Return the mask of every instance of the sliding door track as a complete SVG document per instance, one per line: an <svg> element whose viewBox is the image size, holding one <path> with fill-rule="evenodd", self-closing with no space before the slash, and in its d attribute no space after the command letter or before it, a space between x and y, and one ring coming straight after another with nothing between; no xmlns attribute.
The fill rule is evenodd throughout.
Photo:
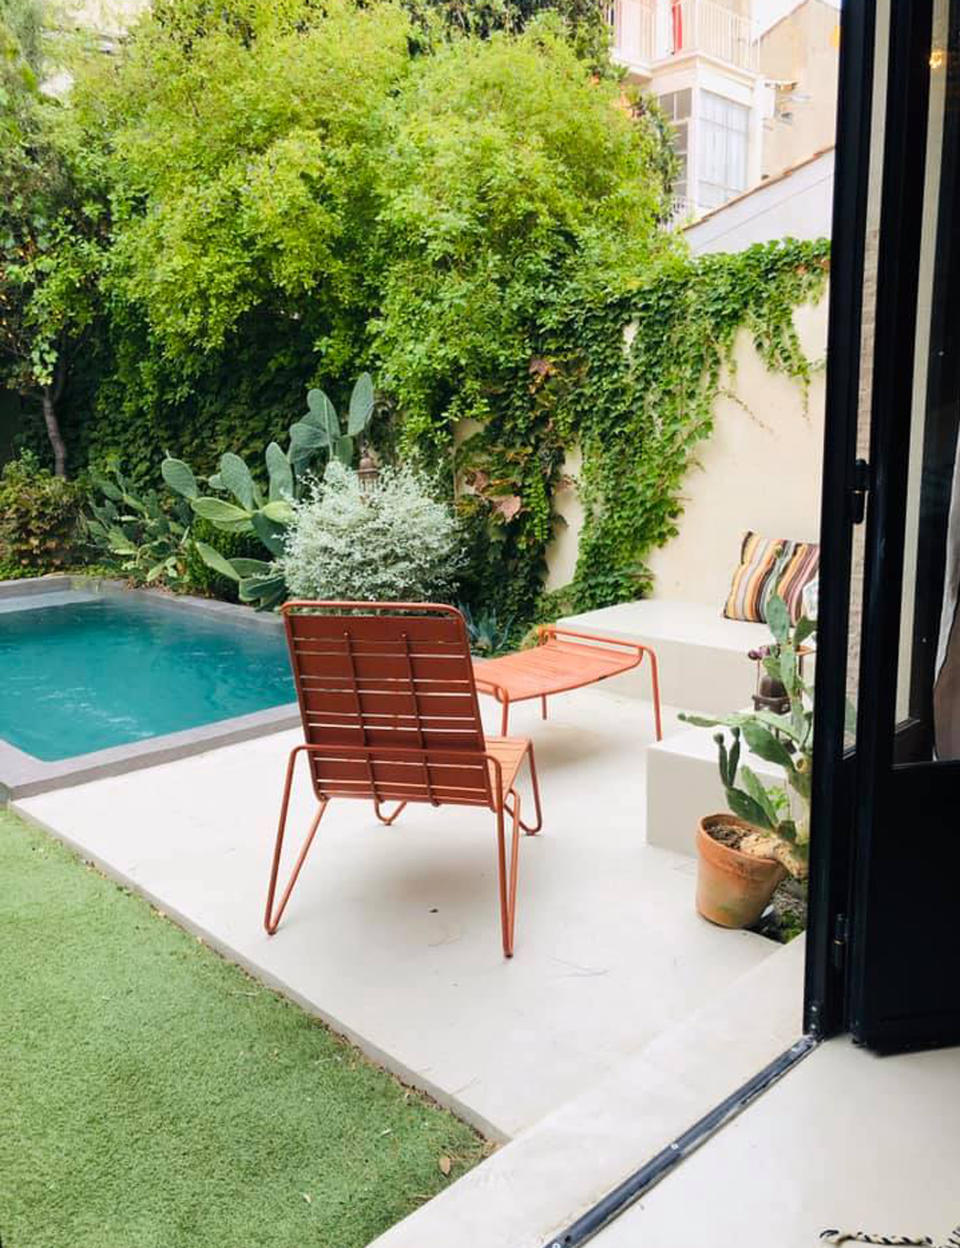
<svg viewBox="0 0 960 1248"><path fill-rule="evenodd" d="M787 1050L774 1059L631 1175L567 1228L551 1238L543 1248L576 1248L585 1243L649 1191L686 1158L739 1114L812 1051L819 1042L817 1036L805 1035Z"/></svg>

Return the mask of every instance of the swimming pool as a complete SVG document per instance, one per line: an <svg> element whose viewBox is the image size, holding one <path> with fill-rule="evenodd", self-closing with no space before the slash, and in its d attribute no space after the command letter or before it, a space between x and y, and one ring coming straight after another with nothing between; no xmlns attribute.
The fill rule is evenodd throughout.
<svg viewBox="0 0 960 1248"><path fill-rule="evenodd" d="M282 628L276 619L257 617L248 609L145 593L48 582L2 586L0 607L0 782L12 789L26 768L31 780L68 774L67 760L110 763L147 762L160 749L167 758L213 744L296 722L293 686Z"/></svg>

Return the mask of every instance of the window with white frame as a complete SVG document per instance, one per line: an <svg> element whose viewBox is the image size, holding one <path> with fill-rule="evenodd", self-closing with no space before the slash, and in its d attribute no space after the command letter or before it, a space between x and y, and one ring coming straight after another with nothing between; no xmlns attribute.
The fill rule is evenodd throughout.
<svg viewBox="0 0 960 1248"><path fill-rule="evenodd" d="M659 96L659 103L665 117L670 123L674 132L674 150L678 159L679 166L674 188L675 199L681 211L686 207L689 195L688 170L688 155L689 151L688 134L692 103L692 90L687 88Z"/></svg>
<svg viewBox="0 0 960 1248"><path fill-rule="evenodd" d="M703 208L711 208L722 204L746 188L749 132L749 108L709 91L701 90L700 95L700 114L697 127L697 141L698 205Z"/></svg>

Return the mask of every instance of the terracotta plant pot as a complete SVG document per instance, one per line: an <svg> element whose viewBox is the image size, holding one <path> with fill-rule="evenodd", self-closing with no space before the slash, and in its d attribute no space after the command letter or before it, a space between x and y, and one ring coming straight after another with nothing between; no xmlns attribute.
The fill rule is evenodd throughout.
<svg viewBox="0 0 960 1248"><path fill-rule="evenodd" d="M778 862L742 853L715 840L710 834L710 829L723 826L738 828L745 832L755 832L757 828L729 814L715 814L702 817L699 826L697 840L699 858L696 903L698 912L705 918L718 925L730 928L748 927L756 923L787 871Z"/></svg>

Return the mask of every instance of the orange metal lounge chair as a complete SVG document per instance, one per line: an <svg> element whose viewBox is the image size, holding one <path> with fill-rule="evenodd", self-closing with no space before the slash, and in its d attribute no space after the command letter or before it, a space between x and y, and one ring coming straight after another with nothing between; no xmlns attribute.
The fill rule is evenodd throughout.
<svg viewBox="0 0 960 1248"><path fill-rule="evenodd" d="M282 607L305 739L289 756L266 905L265 928L275 933L325 810L333 797L372 800L379 821L390 825L409 802L490 808L496 817L499 888L503 950L506 957L513 955L519 830L535 835L543 824L532 742L526 739L485 738L478 706L465 624L460 613L452 607L434 604L290 601ZM305 753L318 808L278 905L274 905L295 763ZM516 781L525 760L529 768L536 818L534 825L523 823ZM512 825L508 865L505 822L508 815ZM383 803L397 803L389 814Z"/></svg>
<svg viewBox="0 0 960 1248"><path fill-rule="evenodd" d="M539 628L537 646L501 657L473 662L477 691L492 696L502 705L501 733L507 735L510 707L513 703L540 697L542 719L547 717L547 696L582 687L639 666L645 654L649 659L657 741L662 739L661 710L656 652L647 646L607 636L574 631L551 625Z"/></svg>

